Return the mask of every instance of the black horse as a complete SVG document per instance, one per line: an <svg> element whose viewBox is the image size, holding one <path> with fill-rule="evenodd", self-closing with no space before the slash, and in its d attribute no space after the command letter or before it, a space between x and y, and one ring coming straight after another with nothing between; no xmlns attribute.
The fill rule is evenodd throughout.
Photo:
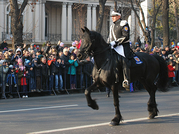
<svg viewBox="0 0 179 134"><path fill-rule="evenodd" d="M98 110L99 108L96 102L96 101L91 98L91 90L102 86L104 87L108 87L112 89L113 93L115 112L115 117L111 120L110 125L118 125L122 119L122 118L119 107L118 90L122 89L123 74L122 63L122 57L113 50L111 49L109 44L106 43L100 34L94 31L90 31L89 29L85 27L84 29L82 28L83 33L82 38L82 43L78 53L78 59L84 59L88 56L90 55L94 57L95 64L93 70L92 74L94 82L92 85L85 90L86 99L87 99L88 106L94 109ZM156 102L155 97L155 95L157 88L161 91L165 92L166 90L167 92L168 71L166 63L163 59L162 57L155 55L151 55L144 53L137 53L136 55L144 62L140 65L138 65L132 66L130 73L131 82L138 80L140 81L148 92L150 96L148 103L149 119L153 119L154 117L158 115L158 111ZM116 83L116 69L118 69L119 80L120 81Z"/></svg>

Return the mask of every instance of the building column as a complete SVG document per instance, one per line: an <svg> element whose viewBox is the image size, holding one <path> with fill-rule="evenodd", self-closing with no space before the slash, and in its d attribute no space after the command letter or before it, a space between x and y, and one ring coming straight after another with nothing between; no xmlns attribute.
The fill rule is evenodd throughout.
<svg viewBox="0 0 179 134"><path fill-rule="evenodd" d="M91 6L93 6L89 4L87 7L87 27L90 31L91 29L91 16L92 18L91 13Z"/></svg>
<svg viewBox="0 0 179 134"><path fill-rule="evenodd" d="M96 32L96 9L97 5L93 5L92 10L92 30L95 30Z"/></svg>
<svg viewBox="0 0 179 134"><path fill-rule="evenodd" d="M68 41L71 41L72 39L72 7L73 3L68 3Z"/></svg>
<svg viewBox="0 0 179 134"><path fill-rule="evenodd" d="M131 43L132 41L134 45L135 37L135 24L136 26L135 21L136 23L135 18L135 14L133 10L131 10L131 24L130 33L130 37Z"/></svg>
<svg viewBox="0 0 179 134"><path fill-rule="evenodd" d="M35 11L35 37L34 35L35 39L35 42L40 42L40 17L41 19L40 10L40 2L36 2Z"/></svg>
<svg viewBox="0 0 179 134"><path fill-rule="evenodd" d="M28 22L29 28L29 32L32 33L32 41L35 42L35 26L34 28L35 25L35 21L34 23L35 18L34 20L35 16L35 12L32 12L30 7L29 12L29 18L30 18Z"/></svg>
<svg viewBox="0 0 179 134"><path fill-rule="evenodd" d="M44 43L45 39L45 5L46 1L44 1L46 0L42 1L42 5L41 14L42 14L41 23L42 24L41 27L41 39Z"/></svg>
<svg viewBox="0 0 179 134"><path fill-rule="evenodd" d="M63 2L62 9L62 20L61 18L62 24L61 22L62 26L62 33L61 31L62 35L62 41L66 41L67 39L67 31L66 33L67 28L67 24L65 23L67 23L66 16L67 12L66 14L66 7L67 3L65 2Z"/></svg>
<svg viewBox="0 0 179 134"><path fill-rule="evenodd" d="M0 19L1 17L0 26L0 41L2 41L2 32L5 32L6 28L5 30L6 27L5 26L5 18L7 17L5 17L7 9L5 9L6 5L5 7L5 1L0 1Z"/></svg>

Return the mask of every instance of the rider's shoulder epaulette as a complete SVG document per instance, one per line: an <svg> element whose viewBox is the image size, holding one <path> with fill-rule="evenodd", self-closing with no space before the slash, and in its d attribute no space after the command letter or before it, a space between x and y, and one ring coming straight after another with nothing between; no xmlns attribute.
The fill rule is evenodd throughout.
<svg viewBox="0 0 179 134"><path fill-rule="evenodd" d="M121 26L125 26L128 22L125 20L121 20L120 25Z"/></svg>

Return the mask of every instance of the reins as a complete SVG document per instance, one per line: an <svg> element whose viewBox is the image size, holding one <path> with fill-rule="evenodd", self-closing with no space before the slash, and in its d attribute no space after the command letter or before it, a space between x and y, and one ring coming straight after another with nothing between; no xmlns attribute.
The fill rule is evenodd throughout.
<svg viewBox="0 0 179 134"><path fill-rule="evenodd" d="M104 52L110 48L111 46L109 44L109 46L102 50L96 51L98 52L93 52L93 56L95 56L101 54L103 52Z"/></svg>

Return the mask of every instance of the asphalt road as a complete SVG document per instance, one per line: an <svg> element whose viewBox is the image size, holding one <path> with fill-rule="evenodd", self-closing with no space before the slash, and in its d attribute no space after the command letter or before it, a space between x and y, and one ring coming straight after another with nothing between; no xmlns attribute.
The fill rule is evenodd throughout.
<svg viewBox="0 0 179 134"><path fill-rule="evenodd" d="M172 88L169 92L165 93L161 92L157 92L156 99L158 106L159 112L160 110L159 116L155 119L149 120L148 118L147 103L149 96L147 92L143 90L138 92L131 93L127 92L121 93L120 104L121 112L124 120L119 126L111 127L108 125L110 121L114 116L113 97L107 98L106 97L105 93L92 93L92 97L97 99L97 102L99 106L99 110L93 110L87 106L86 101L84 94L59 95L57 96L34 97L23 99L16 99L0 100L0 134L24 134L29 133L33 134L37 133L68 134L179 134L179 87L175 88Z"/></svg>

